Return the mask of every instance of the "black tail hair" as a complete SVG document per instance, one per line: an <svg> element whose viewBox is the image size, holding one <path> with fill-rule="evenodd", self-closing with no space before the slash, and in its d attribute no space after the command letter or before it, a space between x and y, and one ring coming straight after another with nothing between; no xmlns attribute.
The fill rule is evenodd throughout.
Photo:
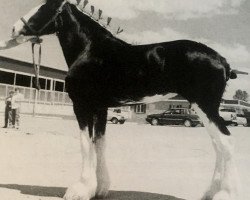
<svg viewBox="0 0 250 200"><path fill-rule="evenodd" d="M237 78L237 74L248 75L248 73L246 72L241 71L237 70L231 70L230 73L230 79L236 79Z"/></svg>
<svg viewBox="0 0 250 200"><path fill-rule="evenodd" d="M229 78L232 79L236 79L237 77L237 75L235 71L233 70L231 70L230 73Z"/></svg>

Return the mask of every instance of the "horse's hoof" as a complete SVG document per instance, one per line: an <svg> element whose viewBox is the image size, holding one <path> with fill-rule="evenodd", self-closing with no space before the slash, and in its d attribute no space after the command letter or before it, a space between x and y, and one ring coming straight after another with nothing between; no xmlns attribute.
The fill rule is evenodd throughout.
<svg viewBox="0 0 250 200"><path fill-rule="evenodd" d="M99 199L101 199L105 198L108 194L109 190L108 191L109 187L105 188L107 187L101 187L103 188L98 188L96 194L96 196L95 197Z"/></svg>
<svg viewBox="0 0 250 200"><path fill-rule="evenodd" d="M227 191L223 190L221 190L221 191L215 194L212 200L239 200L237 199L232 199L230 195Z"/></svg>
<svg viewBox="0 0 250 200"><path fill-rule="evenodd" d="M65 199L63 200L89 200L94 196L93 192L94 193L90 187L80 182L77 183L68 188L63 198Z"/></svg>
<svg viewBox="0 0 250 200"><path fill-rule="evenodd" d="M99 198L104 198L108 195L110 184L109 178L105 179L105 181L100 181L99 179L97 188L96 193L96 197Z"/></svg>

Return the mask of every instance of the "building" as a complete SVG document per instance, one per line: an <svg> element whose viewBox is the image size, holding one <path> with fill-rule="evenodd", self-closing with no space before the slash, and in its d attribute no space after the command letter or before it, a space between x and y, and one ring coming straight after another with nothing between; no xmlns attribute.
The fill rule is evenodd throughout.
<svg viewBox="0 0 250 200"><path fill-rule="evenodd" d="M41 90L37 91L34 87L33 83L35 79L34 70L33 64L1 56L0 57L0 112L4 112L4 101L7 96L9 92L15 88L19 88L22 94L24 94L24 105L22 109L22 113L32 114L31 113L55 115L73 115L72 107L72 103L65 91L65 82L64 80L67 72L65 71L44 66L40 66L40 76L39 83L40 81Z"/></svg>
<svg viewBox="0 0 250 200"><path fill-rule="evenodd" d="M147 115L151 114L160 113L172 108L190 108L191 104L181 96L177 95L177 96L163 101L147 104L140 104L134 105L130 107L131 114L130 115L130 120L138 122L145 122L145 119ZM223 99L220 106L224 108L232 108L236 110L237 114L243 114L243 115L250 112L250 103L244 101L238 100L227 100Z"/></svg>
<svg viewBox="0 0 250 200"><path fill-rule="evenodd" d="M163 112L169 109L174 108L188 108L190 107L190 103L182 97L178 95L174 97L166 100L153 103L145 104L140 104L134 105L130 107L131 114L130 115L131 121L141 122L145 122L145 119L147 115L157 113Z"/></svg>
<svg viewBox="0 0 250 200"><path fill-rule="evenodd" d="M223 99L221 103L221 107L228 108L232 108L236 110L237 114L244 114L246 112L250 112L250 103L246 102L247 101L237 100L227 100Z"/></svg>

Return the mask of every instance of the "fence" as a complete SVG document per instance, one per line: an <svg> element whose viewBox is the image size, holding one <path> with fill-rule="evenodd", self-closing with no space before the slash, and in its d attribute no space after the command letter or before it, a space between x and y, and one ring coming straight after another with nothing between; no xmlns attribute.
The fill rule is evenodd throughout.
<svg viewBox="0 0 250 200"><path fill-rule="evenodd" d="M0 84L0 101L1 103L0 107L0 111L3 112L4 110L4 101L7 96L8 96L9 92L14 90L15 88L19 88L21 93L24 95L24 100L22 104L22 113L44 114L55 115L73 115L72 103L67 93L65 92L42 90L37 91L36 89L32 88L16 86L5 84Z"/></svg>
<svg viewBox="0 0 250 200"><path fill-rule="evenodd" d="M34 103L36 100L36 92L37 92L37 103L44 104L53 104L68 105L72 105L72 103L67 93L65 92L53 91L45 90L41 90L37 91L34 88L30 88L18 86L14 87L13 85L1 84L0 85L0 99L3 100L7 97L9 92L12 91L14 91L14 88L19 88L21 93L24 95L24 102Z"/></svg>

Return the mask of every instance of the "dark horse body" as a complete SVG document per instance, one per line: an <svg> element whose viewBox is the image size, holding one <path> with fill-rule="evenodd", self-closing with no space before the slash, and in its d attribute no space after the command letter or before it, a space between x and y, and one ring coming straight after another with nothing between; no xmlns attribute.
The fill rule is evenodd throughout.
<svg viewBox="0 0 250 200"><path fill-rule="evenodd" d="M58 36L69 70L66 80L66 88L73 103L75 113L81 130L88 128L89 137L96 141L97 165L97 190L81 195L76 186L66 194L66 199L72 199L76 193L79 197L75 199L90 199L95 192L101 195L106 193L107 188L101 189L103 182L98 174L98 163L103 166L103 152L99 152L98 141L104 137L107 113L107 108L141 101L146 97L157 95L165 95L169 93L177 93L196 105L201 114L207 118L206 125L213 124L218 134L211 133L217 155L215 174L210 189L203 199L221 199L216 197L226 195L226 199L233 200L235 193L231 181L223 181L235 169L231 166L232 160L228 163L227 172L221 169L227 162L225 155L231 154L231 146L223 145L228 141L230 133L226 127L223 120L219 115L218 110L223 93L228 79L237 77L231 70L225 59L212 49L200 43L184 40L145 45L131 45L115 37L97 22L87 15L83 13L75 6L64 1L65 5L62 6L62 12L39 34L42 35L56 32ZM36 13L28 19L28 27L23 25L20 29L16 24L13 34L15 38L21 35L32 35L31 25L33 30L40 30L54 15L56 9L62 4L63 0L48 0L46 4L40 7ZM85 148L88 139L82 139L83 162L92 163L83 156L89 157L92 145L88 143L89 148ZM80 188L93 187L83 183L88 182L86 176L82 174ZM84 163L83 171L90 170ZM219 180L215 179L217 173L221 174ZM41 15L46 11L46 17ZM106 169L100 169L103 173ZM223 193L224 190L229 192Z"/></svg>

